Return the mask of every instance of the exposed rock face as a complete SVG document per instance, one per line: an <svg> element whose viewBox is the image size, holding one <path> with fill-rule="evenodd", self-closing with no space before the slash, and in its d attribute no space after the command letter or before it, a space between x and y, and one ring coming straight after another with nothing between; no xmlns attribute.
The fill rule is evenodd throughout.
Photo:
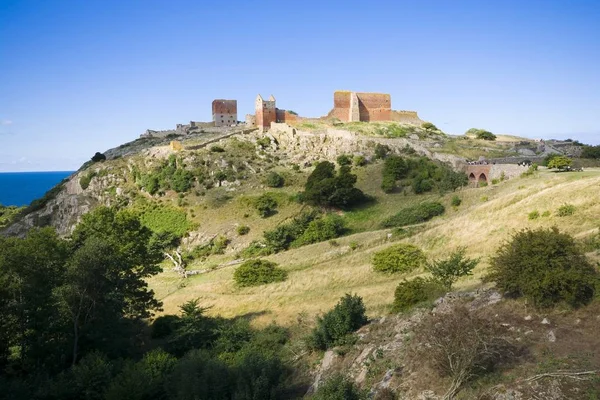
<svg viewBox="0 0 600 400"><path fill-rule="evenodd" d="M48 201L44 207L27 215L4 230L3 234L11 236L24 236L31 228L45 226L53 226L59 235L69 235L82 216L98 205L111 205L112 197L107 195L109 188L119 194L119 184L123 182L124 177L115 175L97 176L91 179L89 186L85 190L81 188L80 179L90 171L88 170L71 175L54 198ZM96 168L100 170L101 166Z"/></svg>

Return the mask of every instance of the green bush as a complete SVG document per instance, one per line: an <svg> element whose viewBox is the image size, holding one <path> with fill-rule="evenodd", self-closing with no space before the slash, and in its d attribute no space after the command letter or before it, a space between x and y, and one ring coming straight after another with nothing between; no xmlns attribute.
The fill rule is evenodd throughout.
<svg viewBox="0 0 600 400"><path fill-rule="evenodd" d="M486 280L496 282L497 287L504 292L516 297L523 296L529 299L537 306L544 307L551 306L563 301L573 306L586 304L594 298L595 286L598 281L597 273L575 241L570 235L561 232L556 228L551 229L523 230L513 235L511 239L502 245L491 260L490 272Z"/></svg>
<svg viewBox="0 0 600 400"><path fill-rule="evenodd" d="M89 171L89 172L81 177L79 181L80 185L80 186L84 191L88 188L91 181L97 174L95 171Z"/></svg>
<svg viewBox="0 0 600 400"><path fill-rule="evenodd" d="M540 215L539 211L535 210L528 214L528 219L531 220L539 219Z"/></svg>
<svg viewBox="0 0 600 400"><path fill-rule="evenodd" d="M379 143L377 143L374 150L376 160L377 159L382 159L386 158L389 153L391 152L391 148L387 145L383 145Z"/></svg>
<svg viewBox="0 0 600 400"><path fill-rule="evenodd" d="M434 280L417 277L410 281L405 280L398 284L395 290L394 297L394 301L392 305L392 311L397 313L405 311L418 304L435 299L445 293L445 288Z"/></svg>
<svg viewBox="0 0 600 400"><path fill-rule="evenodd" d="M103 154L97 151L91 159L92 163L93 162L105 161L106 160L106 156Z"/></svg>
<svg viewBox="0 0 600 400"><path fill-rule="evenodd" d="M375 271L390 273L403 273L410 272L424 265L426 261L426 258L423 252L417 247L413 245L401 243L390 247L376 253L373 258L373 267Z"/></svg>
<svg viewBox="0 0 600 400"><path fill-rule="evenodd" d="M421 128L422 128L427 131L437 131L438 129L433 123L429 122L424 122L423 124L422 122Z"/></svg>
<svg viewBox="0 0 600 400"><path fill-rule="evenodd" d="M451 200L451 205L455 207L457 207L461 205L462 203L462 201L460 197L456 195L454 195Z"/></svg>
<svg viewBox="0 0 600 400"><path fill-rule="evenodd" d="M320 385L314 396L311 397L312 400L367 400L367 395L356 386L353 382L343 375L338 373L328 379Z"/></svg>
<svg viewBox="0 0 600 400"><path fill-rule="evenodd" d="M274 188L278 188L283 186L284 184L284 178L280 175L274 171L269 173L265 181L265 184L269 187Z"/></svg>
<svg viewBox="0 0 600 400"><path fill-rule="evenodd" d="M310 345L314 348L324 350L335 345L342 344L348 335L367 323L366 310L362 298L357 295L347 294L341 298L334 308L321 317L317 317L317 325L312 332L309 341Z"/></svg>
<svg viewBox="0 0 600 400"><path fill-rule="evenodd" d="M425 222L436 216L442 215L445 211L445 207L439 202L424 202L405 208L401 210L395 215L384 220L382 224L382 228L398 227L420 223Z"/></svg>
<svg viewBox="0 0 600 400"><path fill-rule="evenodd" d="M269 147L271 144L271 140L270 138L265 136L265 137L260 138L257 140L257 144L261 149L265 149Z"/></svg>
<svg viewBox="0 0 600 400"><path fill-rule="evenodd" d="M558 210L557 211L557 216L562 217L570 216L574 214L576 210L576 206L569 204L565 204L561 206L560 206Z"/></svg>
<svg viewBox="0 0 600 400"><path fill-rule="evenodd" d="M432 275L433 279L441 284L446 290L451 290L454 283L462 277L472 275L472 272L479 262L479 259L471 259L465 256L466 252L466 248L460 248L453 252L445 259L437 260L427 264L426 268Z"/></svg>
<svg viewBox="0 0 600 400"><path fill-rule="evenodd" d="M358 167L367 165L367 161L365 157L361 155L358 155L354 157L353 161L354 165Z"/></svg>
<svg viewBox="0 0 600 400"><path fill-rule="evenodd" d="M268 217L274 214L278 205L277 200L269 193L265 193L257 198L254 202L254 206L260 217L264 218Z"/></svg>
<svg viewBox="0 0 600 400"><path fill-rule="evenodd" d="M245 225L242 225L238 227L237 230L238 235L242 236L248 234L251 228Z"/></svg>
<svg viewBox="0 0 600 400"><path fill-rule="evenodd" d="M174 332L178 323L180 318L175 315L164 315L156 318L153 322L151 326L151 337L155 339L165 338Z"/></svg>
<svg viewBox="0 0 600 400"><path fill-rule="evenodd" d="M225 149L223 147L216 145L214 145L210 147L210 151L212 152L219 153L225 152Z"/></svg>
<svg viewBox="0 0 600 400"><path fill-rule="evenodd" d="M491 183L494 185L498 184L499 182L500 184L500 180L496 178L495 178L493 179L492 179Z"/></svg>
<svg viewBox="0 0 600 400"><path fill-rule="evenodd" d="M357 179L356 175L351 173L351 167L346 165L340 167L336 175L334 164L324 161L317 164L310 176L309 176L305 185L305 190L302 194L303 201L314 206L329 206L347 209L359 204L364 203L370 199L361 191L354 187Z"/></svg>
<svg viewBox="0 0 600 400"><path fill-rule="evenodd" d="M551 216L551 212L547 210L543 212L541 216L543 217L547 217Z"/></svg>
<svg viewBox="0 0 600 400"><path fill-rule="evenodd" d="M287 273L285 270L278 268L276 263L270 261L257 259L254 259L246 261L235 270L234 275L234 280L237 285L241 287L256 286L276 282L284 281L287 277Z"/></svg>
<svg viewBox="0 0 600 400"><path fill-rule="evenodd" d="M547 164L547 167L550 169L566 170L572 166L573 160L569 158L569 157L556 155L556 156L551 158Z"/></svg>
<svg viewBox="0 0 600 400"><path fill-rule="evenodd" d="M341 166L351 165L352 163L352 159L349 155L343 154L339 156L338 156L336 160L338 165Z"/></svg>
<svg viewBox="0 0 600 400"><path fill-rule="evenodd" d="M346 231L345 221L341 217L334 214L330 214L325 217L316 219L310 222L304 232L292 244L294 247L325 241L339 237Z"/></svg>

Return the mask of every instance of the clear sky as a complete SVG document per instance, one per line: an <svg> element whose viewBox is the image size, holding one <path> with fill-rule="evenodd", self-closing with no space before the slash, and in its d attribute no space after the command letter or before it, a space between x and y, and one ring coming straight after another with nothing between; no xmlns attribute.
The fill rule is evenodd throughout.
<svg viewBox="0 0 600 400"><path fill-rule="evenodd" d="M252 112L255 95L275 95L278 106L306 116L323 116L331 109L334 90L390 92L394 109L417 110L421 118L435 123L442 131L457 134L474 127L531 137L570 138L593 144L600 144L600 1L506 0L321 1L305 0L300 2L247 0L214 1L140 0L0 0L0 170L74 170L95 153L134 139L147 129L169 129L182 122L211 120L211 101L216 98L238 99L238 119Z"/></svg>

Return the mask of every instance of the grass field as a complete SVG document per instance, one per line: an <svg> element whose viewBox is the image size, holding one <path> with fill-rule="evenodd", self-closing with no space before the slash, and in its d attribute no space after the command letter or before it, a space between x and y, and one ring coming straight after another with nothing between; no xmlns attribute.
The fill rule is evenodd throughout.
<svg viewBox="0 0 600 400"><path fill-rule="evenodd" d="M372 271L371 260L373 253L390 245L395 239L387 240L388 230L379 230L378 226L382 220L408 204L436 198L446 206L446 213L421 226L415 235L401 240L421 246L430 259L442 257L458 247L465 246L470 257L480 257L481 261L473 276L458 282L457 289L467 289L481 285L480 279L485 273L489 258L498 246L514 232L521 229L555 226L580 238L594 234L600 225L600 202L598 198L600 183L600 170L568 173L555 173L545 170L532 177L517 178L482 188L467 188L442 196L435 194L423 196L397 194L385 195L380 189L380 165L357 169L361 189L376 197L376 203L344 214L353 233L332 242L323 242L287 251L267 257L290 272L287 281L253 288L238 289L233 285L232 275L236 266L225 267L202 275L192 276L184 280L169 269L148 281L164 304L164 313L177 313L179 305L190 299L199 298L203 306L211 307L209 313L229 317L244 315L254 316L255 323L262 325L274 321L286 325L294 323L299 317L312 319L315 315L331 308L344 293L356 293L363 297L370 316L386 315L396 285L402 280L425 272L417 271L411 275L383 275ZM251 240L260 237L263 231L298 213L301 206L293 201L282 205L277 215L263 220L249 211L243 200L234 199L218 209L198 210L198 219L202 228L208 232L226 232L231 235L237 223L242 223L251 227L251 234L233 239L231 252L206 262L215 264L235 259L235 251L239 251ZM563 217L556 216L557 208L566 203L573 204L576 208L574 215ZM455 193L463 200L461 206L454 208L450 206L450 199ZM528 218L529 213L538 210L541 216L533 221ZM289 187L281 190L290 195L300 187Z"/></svg>

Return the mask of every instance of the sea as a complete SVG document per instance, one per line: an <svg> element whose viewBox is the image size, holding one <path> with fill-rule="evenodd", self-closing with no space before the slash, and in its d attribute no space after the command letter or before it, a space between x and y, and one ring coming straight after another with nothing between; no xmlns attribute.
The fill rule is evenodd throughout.
<svg viewBox="0 0 600 400"><path fill-rule="evenodd" d="M34 200L40 198L50 189L67 177L71 175L74 171L48 171L44 172L0 172L0 204L6 206L23 206L28 205Z"/></svg>

